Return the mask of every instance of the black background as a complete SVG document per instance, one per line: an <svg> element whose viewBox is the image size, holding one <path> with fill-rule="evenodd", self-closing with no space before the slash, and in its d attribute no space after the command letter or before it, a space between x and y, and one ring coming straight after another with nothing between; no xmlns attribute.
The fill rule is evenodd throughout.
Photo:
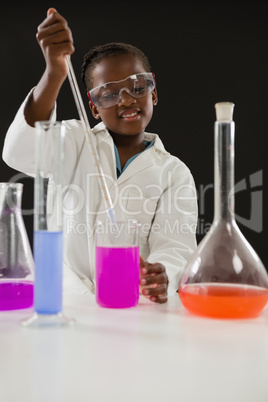
<svg viewBox="0 0 268 402"><path fill-rule="evenodd" d="M45 17L47 8L54 6L67 20L72 30L76 49L72 61L86 106L87 99L80 81L80 72L83 56L93 45L114 41L128 42L141 48L147 55L156 76L159 101L152 120L147 130L159 134L168 151L182 159L193 172L199 197L199 226L197 232L198 242L204 236L213 218L213 162L215 103L221 101L230 101L235 103L234 119L236 124L236 136L235 183L245 180L247 188L236 194L236 212L240 229L268 268L267 241L267 216L266 209L267 187L264 183L267 173L267 162L264 141L267 134L267 114L268 34L267 17L268 5L264 2L238 2L230 1L215 2L127 1L71 2L54 1L53 3L38 2L5 3L1 8L0 23L1 75L1 91L0 148L2 149L5 134L26 94L39 80L45 66L43 56L35 37L37 27ZM67 79L58 98L58 119L78 118L78 114ZM31 208L33 204L33 181L29 177L19 180L24 183L23 208ZM249 220L256 207L262 217L262 224L253 230L247 223L239 223L239 217ZM18 172L11 169L0 159L0 181L8 181ZM250 188L250 176L257 172L263 173L262 184L255 188ZM32 242L32 214L24 217L30 241ZM251 202L253 191L263 196L263 206L259 200L257 205ZM96 123L89 113L89 119L92 126Z"/></svg>

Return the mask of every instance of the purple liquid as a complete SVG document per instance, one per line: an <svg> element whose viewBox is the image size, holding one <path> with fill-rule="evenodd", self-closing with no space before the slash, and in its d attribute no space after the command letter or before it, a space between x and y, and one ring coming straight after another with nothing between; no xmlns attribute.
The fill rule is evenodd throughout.
<svg viewBox="0 0 268 402"><path fill-rule="evenodd" d="M139 247L96 247L96 301L101 307L120 308L132 307L138 304L139 296Z"/></svg>
<svg viewBox="0 0 268 402"><path fill-rule="evenodd" d="M33 282L22 281L18 282L19 281L12 281L0 283L0 311L12 310L19 309L23 309L28 308L33 306Z"/></svg>

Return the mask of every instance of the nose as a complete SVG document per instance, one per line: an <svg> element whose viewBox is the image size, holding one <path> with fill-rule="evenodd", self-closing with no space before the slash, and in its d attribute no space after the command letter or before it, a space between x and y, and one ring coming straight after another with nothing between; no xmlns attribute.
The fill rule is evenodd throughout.
<svg viewBox="0 0 268 402"><path fill-rule="evenodd" d="M122 88L119 93L119 104L122 105L131 105L132 103L136 103L136 99L131 95L128 88Z"/></svg>

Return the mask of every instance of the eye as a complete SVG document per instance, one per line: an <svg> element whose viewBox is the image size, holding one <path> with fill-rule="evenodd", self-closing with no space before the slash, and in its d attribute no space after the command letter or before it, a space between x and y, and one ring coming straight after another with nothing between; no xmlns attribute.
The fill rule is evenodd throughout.
<svg viewBox="0 0 268 402"><path fill-rule="evenodd" d="M102 94L101 99L104 100L109 100L114 98L118 95L115 93L105 93L107 94Z"/></svg>
<svg viewBox="0 0 268 402"><path fill-rule="evenodd" d="M140 94L144 93L146 88L144 87L146 86L140 86L138 87L137 87L133 89L133 93Z"/></svg>

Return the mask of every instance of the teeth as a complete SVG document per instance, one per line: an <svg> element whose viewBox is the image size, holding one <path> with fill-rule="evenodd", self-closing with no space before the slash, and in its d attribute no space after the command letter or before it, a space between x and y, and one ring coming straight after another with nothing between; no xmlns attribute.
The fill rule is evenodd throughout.
<svg viewBox="0 0 268 402"><path fill-rule="evenodd" d="M126 118L133 117L138 114L135 112L130 114L126 114L122 117Z"/></svg>

